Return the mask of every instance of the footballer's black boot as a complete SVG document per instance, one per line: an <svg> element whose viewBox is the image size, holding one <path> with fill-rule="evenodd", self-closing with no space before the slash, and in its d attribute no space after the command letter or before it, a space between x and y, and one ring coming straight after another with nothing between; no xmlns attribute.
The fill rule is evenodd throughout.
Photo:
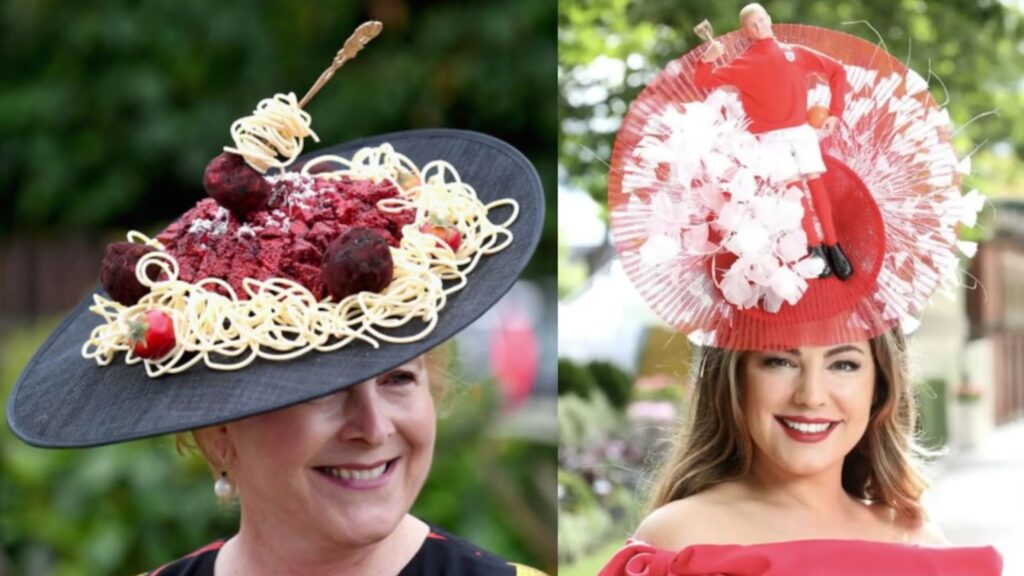
<svg viewBox="0 0 1024 576"><path fill-rule="evenodd" d="M846 280L855 272L852 265L842 250L838 243L834 246L825 246L825 250L828 256L828 260L835 275L841 280Z"/></svg>

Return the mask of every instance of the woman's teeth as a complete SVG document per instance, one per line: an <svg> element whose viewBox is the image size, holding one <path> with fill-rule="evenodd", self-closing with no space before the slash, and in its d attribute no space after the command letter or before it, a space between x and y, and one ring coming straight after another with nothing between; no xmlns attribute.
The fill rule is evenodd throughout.
<svg viewBox="0 0 1024 576"><path fill-rule="evenodd" d="M833 423L811 423L793 422L782 418L783 423L790 428L806 434L814 434L823 432L829 428Z"/></svg>
<svg viewBox="0 0 1024 576"><path fill-rule="evenodd" d="M344 480L354 480L365 481L377 479L383 475L387 468L387 463L371 469L354 469L335 467L328 467L323 469L326 473Z"/></svg>

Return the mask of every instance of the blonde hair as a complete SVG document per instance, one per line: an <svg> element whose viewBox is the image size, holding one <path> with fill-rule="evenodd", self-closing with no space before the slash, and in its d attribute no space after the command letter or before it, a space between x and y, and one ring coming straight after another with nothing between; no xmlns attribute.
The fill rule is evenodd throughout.
<svg viewBox="0 0 1024 576"><path fill-rule="evenodd" d="M448 370L452 356L450 343L446 342L425 353L424 357L426 372L428 376L431 393L435 402L443 407L451 394L453 378ZM197 454L203 459L214 478L219 478L224 470L224 464L206 440L202 429L198 429L176 433L175 444L177 452L182 455Z"/></svg>
<svg viewBox="0 0 1024 576"><path fill-rule="evenodd" d="M925 515L920 499L928 484L918 469L918 458L928 453L915 442L915 401L911 387L905 337L896 329L869 340L876 371L874 397L867 429L855 448L845 457L842 473L842 487L851 496L874 503L883 503L905 518L924 519ZM691 496L718 484L744 476L750 471L753 448L740 403L740 384L738 376L745 352L708 348L703 351L696 379L689 427L680 427L647 501L648 514L670 502Z"/></svg>
<svg viewBox="0 0 1024 576"><path fill-rule="evenodd" d="M749 3L742 8L739 13L739 21L741 26L744 25L747 18L756 12L760 12L768 15L767 11L760 3Z"/></svg>

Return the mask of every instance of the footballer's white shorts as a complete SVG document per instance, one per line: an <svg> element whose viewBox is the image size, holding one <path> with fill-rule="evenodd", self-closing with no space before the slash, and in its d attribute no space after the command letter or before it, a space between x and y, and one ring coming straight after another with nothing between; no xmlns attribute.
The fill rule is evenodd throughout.
<svg viewBox="0 0 1024 576"><path fill-rule="evenodd" d="M788 182L800 179L808 175L825 173L826 169L821 154L819 140L816 132L808 123L799 126L770 131L758 134L759 141L768 144L768 148L771 152L776 170L775 177L775 182Z"/></svg>

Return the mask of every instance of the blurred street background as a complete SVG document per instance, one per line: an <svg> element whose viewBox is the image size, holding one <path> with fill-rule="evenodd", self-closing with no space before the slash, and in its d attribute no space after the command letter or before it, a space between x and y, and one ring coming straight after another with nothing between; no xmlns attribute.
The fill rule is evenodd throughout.
<svg viewBox="0 0 1024 576"><path fill-rule="evenodd" d="M936 295L911 343L920 409L920 435L925 444L945 455L929 465L934 486L926 498L932 513L953 544L995 544L1006 558L1006 575L1024 575L1024 341L1024 102L1024 33L1021 2L1008 0L898 1L768 1L762 2L777 23L802 23L841 31L874 42L884 40L887 50L924 76L930 70L943 82L931 81L932 94L946 105L958 130L955 145L961 157L972 154L973 173L964 183L964 191L977 188L989 198L978 227L962 230L962 238L981 242L976 258L963 264L962 289ZM625 275L607 235L606 175L616 132L631 102L665 65L700 44L691 29L707 18L718 35L735 30L742 1L698 2L694 0L562 0L559 11L559 313L559 575L592 576L633 531L665 438L688 408L687 382L693 353L687 341L651 313Z"/></svg>
<svg viewBox="0 0 1024 576"><path fill-rule="evenodd" d="M935 482L926 502L929 510L950 541L966 545L994 545L1002 552L1004 559L1004 575L1024 575L1024 472L1024 421L1018 420L999 427L975 445L954 450L943 460L939 462Z"/></svg>
<svg viewBox="0 0 1024 576"><path fill-rule="evenodd" d="M201 180L206 163L230 143L229 124L252 110L260 99L291 91L302 97L358 24L373 18L384 23L383 33L342 69L308 106L322 144L307 142L307 151L361 137L401 130L440 127L476 130L507 140L525 153L540 173L548 196L545 235L525 277L499 306L456 339L456 396L444 409L432 473L413 513L504 557L554 573L556 568L556 336L556 4L547 0L461 1L365 0L330 3L296 0L269 3L105 0L83 3L55 0L4 0L0 12L0 411L21 369L61 316L96 284L104 247L134 228L152 236L205 195ZM92 450L45 451L26 446L0 425L0 576L132 574L151 569L236 530L236 511L218 509L207 469L197 458L178 456L169 437Z"/></svg>

